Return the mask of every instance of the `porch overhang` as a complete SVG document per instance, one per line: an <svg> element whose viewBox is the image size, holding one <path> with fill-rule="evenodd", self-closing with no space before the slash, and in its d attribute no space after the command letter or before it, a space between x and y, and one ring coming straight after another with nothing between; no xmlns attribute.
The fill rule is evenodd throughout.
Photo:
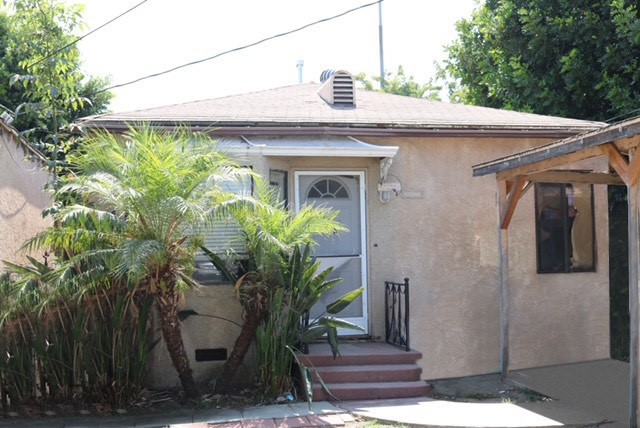
<svg viewBox="0 0 640 428"><path fill-rule="evenodd" d="M278 156L283 157L297 156L306 157L357 157L394 158L399 148L398 146L382 146L370 144L349 136L321 137L289 137L283 138L253 137L249 138L242 136L238 139L224 140L220 141L221 146L233 153L241 155L258 155L274 157Z"/></svg>
<svg viewBox="0 0 640 428"><path fill-rule="evenodd" d="M498 187L498 232L500 319L500 341L501 369L503 377L509 377L510 295L508 262L509 258L507 234L510 222L519 200L534 182L576 182L594 184L623 184L627 186L628 204L630 345L630 395L629 426L637 428L640 424L640 184L640 116L623 122L561 140L533 149L473 166L473 177L495 174ZM573 164L595 158L606 158L609 167L607 171L567 169Z"/></svg>
<svg viewBox="0 0 640 428"><path fill-rule="evenodd" d="M473 166L473 176L481 176L495 174L498 180L512 180L516 177L539 173L561 167L581 161L604 156L608 158L613 169L626 183L625 174L620 174L623 164L623 154L627 154L640 144L640 118L635 118L624 122L604 127L598 130L580 134L529 150ZM594 184L611 184L609 183L597 183L597 179L593 175ZM589 182L590 178L584 181L584 177L580 182Z"/></svg>

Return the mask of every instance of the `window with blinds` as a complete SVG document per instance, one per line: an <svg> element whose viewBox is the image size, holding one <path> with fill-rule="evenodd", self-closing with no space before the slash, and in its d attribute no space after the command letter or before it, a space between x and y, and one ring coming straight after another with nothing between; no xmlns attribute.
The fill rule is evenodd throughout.
<svg viewBox="0 0 640 428"><path fill-rule="evenodd" d="M201 235L204 241L203 246L223 259L228 259L232 256L241 259L245 251L245 244L242 232L234 219L229 217L225 219L219 219L208 225L194 228L194 234ZM207 256L203 252L199 252L196 256L196 265L193 277L203 285L228 282L229 279L224 277L218 270ZM234 182L224 183L221 187L226 191L238 195L250 195L252 192L252 184L250 178L243 182Z"/></svg>

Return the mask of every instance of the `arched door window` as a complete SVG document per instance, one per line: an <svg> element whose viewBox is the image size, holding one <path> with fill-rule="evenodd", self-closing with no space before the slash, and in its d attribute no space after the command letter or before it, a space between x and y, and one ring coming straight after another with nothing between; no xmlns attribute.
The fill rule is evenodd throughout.
<svg viewBox="0 0 640 428"><path fill-rule="evenodd" d="M313 183L309 189L307 196L308 199L325 199L329 198L338 199L349 199L349 193L346 187L342 183L337 180L329 178L324 178Z"/></svg>

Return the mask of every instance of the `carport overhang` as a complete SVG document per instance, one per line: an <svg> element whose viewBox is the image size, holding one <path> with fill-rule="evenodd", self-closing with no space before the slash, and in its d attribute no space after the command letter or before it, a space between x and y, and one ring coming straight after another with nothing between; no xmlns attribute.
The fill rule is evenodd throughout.
<svg viewBox="0 0 640 428"><path fill-rule="evenodd" d="M498 188L497 196L498 220L500 324L501 373L504 378L509 378L509 313L510 291L508 273L508 228L518 203L524 193L536 182L611 184L626 185L628 194L629 283L630 339L630 427L640 427L640 385L638 376L640 371L640 315L640 185L640 117L561 140L536 148L474 166L473 177L495 174ZM570 170L571 164L595 158L606 158L609 165L609 171L585 170L582 165L579 170Z"/></svg>

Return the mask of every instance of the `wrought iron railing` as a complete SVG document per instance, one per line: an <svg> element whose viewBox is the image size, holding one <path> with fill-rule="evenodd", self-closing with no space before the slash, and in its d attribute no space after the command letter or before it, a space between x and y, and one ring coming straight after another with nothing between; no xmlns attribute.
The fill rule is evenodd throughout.
<svg viewBox="0 0 640 428"><path fill-rule="evenodd" d="M409 278L405 278L403 283L398 283L389 281L385 281L385 338L386 342L404 349L410 351L409 342Z"/></svg>

